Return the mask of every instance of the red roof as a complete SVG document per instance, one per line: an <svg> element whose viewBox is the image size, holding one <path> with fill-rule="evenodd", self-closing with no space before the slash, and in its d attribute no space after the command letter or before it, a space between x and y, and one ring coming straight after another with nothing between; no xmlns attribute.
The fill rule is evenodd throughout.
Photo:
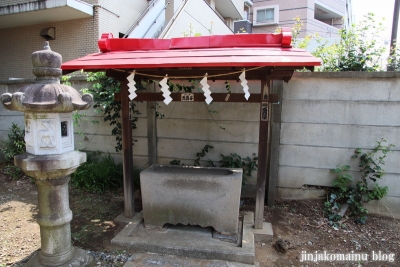
<svg viewBox="0 0 400 267"><path fill-rule="evenodd" d="M289 28L283 28L281 33L265 34L244 34L173 38L169 39L145 39L123 38L112 38L112 34L103 34L98 42L101 53L92 54L62 64L62 70L78 70L111 69L115 68L122 69L143 69L166 68L205 67L254 67L263 66L300 68L305 67L311 67L320 65L320 60L303 49L296 49L291 47L291 32Z"/></svg>

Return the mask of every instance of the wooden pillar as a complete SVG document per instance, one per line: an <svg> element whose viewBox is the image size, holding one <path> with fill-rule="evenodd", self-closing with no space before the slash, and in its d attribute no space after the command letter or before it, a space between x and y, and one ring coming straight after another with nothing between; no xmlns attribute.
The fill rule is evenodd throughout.
<svg viewBox="0 0 400 267"><path fill-rule="evenodd" d="M148 101L147 104L147 125L148 147L148 161L149 165L156 164L157 162L157 129L156 108L156 104L158 104L154 101ZM156 93L156 83L152 83L152 89L148 88L150 92Z"/></svg>
<svg viewBox="0 0 400 267"><path fill-rule="evenodd" d="M276 103L271 103L270 122L269 128L270 136L269 155L269 169L268 190L266 200L266 204L270 206L275 204L275 201L277 193L278 175L279 165L280 143L281 117L282 111L282 107L283 81L281 80L273 80L270 90L272 94L277 94L278 98Z"/></svg>
<svg viewBox="0 0 400 267"><path fill-rule="evenodd" d="M124 216L127 218L132 218L135 214L134 206L133 187L133 174L132 172L133 168L132 145L132 123L129 119L129 94L128 90L127 81L121 81L121 109L122 131L122 142L123 164L123 173L124 195Z"/></svg>
<svg viewBox="0 0 400 267"><path fill-rule="evenodd" d="M263 227L264 208L265 198L265 194L267 182L269 156L268 158L269 129L270 105L268 98L271 82L268 74L266 78L261 81L260 115L259 132L258 160L257 183L256 205L255 216L255 222L254 229L262 229Z"/></svg>

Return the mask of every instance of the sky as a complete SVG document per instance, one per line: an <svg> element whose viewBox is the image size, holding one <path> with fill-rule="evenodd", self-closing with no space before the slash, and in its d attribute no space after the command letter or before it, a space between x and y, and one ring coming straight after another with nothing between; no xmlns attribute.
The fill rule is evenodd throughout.
<svg viewBox="0 0 400 267"><path fill-rule="evenodd" d="M384 38L390 42L393 15L394 5L394 0L352 0L353 11L355 23L363 19L363 15L364 15L370 12L376 14L376 21L380 21L384 17L384 23L385 29L383 33ZM398 33L398 37L399 35L400 33Z"/></svg>

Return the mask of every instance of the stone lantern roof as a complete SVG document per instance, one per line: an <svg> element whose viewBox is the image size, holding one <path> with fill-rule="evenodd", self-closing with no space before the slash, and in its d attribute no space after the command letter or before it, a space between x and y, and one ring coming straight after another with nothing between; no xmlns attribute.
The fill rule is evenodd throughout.
<svg viewBox="0 0 400 267"><path fill-rule="evenodd" d="M32 54L33 73L36 77L35 84L24 85L19 91L13 94L7 93L2 95L1 100L5 108L9 110L16 111L39 113L41 112L52 113L64 113L71 112L75 110L82 110L87 109L93 104L93 97L89 94L80 95L77 90L69 86L60 83L60 78L62 74L61 66L62 62L62 56L58 53L51 51L49 44L46 40L43 50L37 51Z"/></svg>

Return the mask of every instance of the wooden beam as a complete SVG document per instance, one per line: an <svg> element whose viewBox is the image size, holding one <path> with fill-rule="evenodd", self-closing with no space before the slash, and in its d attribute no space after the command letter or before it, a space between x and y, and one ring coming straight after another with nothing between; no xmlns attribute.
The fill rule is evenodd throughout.
<svg viewBox="0 0 400 267"><path fill-rule="evenodd" d="M210 81L224 80L235 81L235 80L239 81L240 69L236 68L200 69L181 69L175 68L173 69L146 69L136 70L135 81L138 82L142 80L146 81L151 80L161 80L164 75L168 75L173 80L196 80L200 81L207 72ZM294 68L282 69L268 67L259 69L246 71L246 80L261 80L266 71L270 71L270 80L290 80L293 74ZM127 69L115 70L117 69L108 69L105 74L118 80L123 80L127 78L133 70ZM174 79L173 77L184 77L182 78ZM198 78L189 78L194 76ZM221 75L225 73L229 75ZM216 78L212 76L217 75ZM229 74L233 72L237 73Z"/></svg>
<svg viewBox="0 0 400 267"><path fill-rule="evenodd" d="M123 173L124 195L124 216L127 218L131 218L135 215L134 204L134 199L133 194L134 190L133 185L133 167L132 144L132 123L129 119L129 94L128 90L127 81L121 81L121 107L122 129L122 141L123 163Z"/></svg>
<svg viewBox="0 0 400 267"><path fill-rule="evenodd" d="M231 93L227 102L226 100L228 93L212 93L210 97L214 97L212 102L225 102L230 103L234 102L241 103L260 103L261 94L251 94L248 100L246 100L243 93ZM163 101L164 99L161 92L154 93L144 92L138 92L136 98L132 101ZM192 102L204 102L205 98L203 94L199 93L194 93L194 98ZM278 94L271 94L265 102L278 103ZM173 93L170 95L174 102L181 102L181 93ZM113 96L115 101L121 101L121 93L117 93Z"/></svg>
<svg viewBox="0 0 400 267"><path fill-rule="evenodd" d="M268 147L269 131L270 109L270 105L268 101L267 101L271 83L269 72L267 77L261 80L261 91L263 96L260 101L260 113L259 134L258 157L257 185L256 203L255 214L255 222L254 229L263 229L264 208L266 185L267 176L268 168Z"/></svg>

